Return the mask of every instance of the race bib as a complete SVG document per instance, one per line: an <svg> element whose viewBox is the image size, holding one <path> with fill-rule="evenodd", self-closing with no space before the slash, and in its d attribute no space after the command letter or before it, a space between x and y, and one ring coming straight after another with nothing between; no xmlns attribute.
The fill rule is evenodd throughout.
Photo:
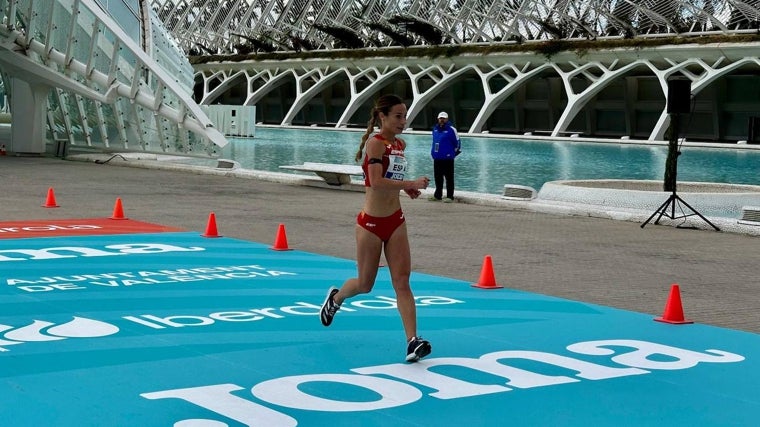
<svg viewBox="0 0 760 427"><path fill-rule="evenodd" d="M385 178L389 179L398 180L400 181L405 179L406 172L408 167L406 157L399 155L388 155L389 165L386 173Z"/></svg>

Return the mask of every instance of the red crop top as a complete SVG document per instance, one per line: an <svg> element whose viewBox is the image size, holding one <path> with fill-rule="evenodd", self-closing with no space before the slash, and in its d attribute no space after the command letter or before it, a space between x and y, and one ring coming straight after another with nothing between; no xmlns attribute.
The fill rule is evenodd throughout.
<svg viewBox="0 0 760 427"><path fill-rule="evenodd" d="M385 144L385 151L382 157L383 178L404 181L408 166L404 154L404 143L396 137L392 144ZM365 186L371 186L368 172L369 158L366 152L364 158L362 165L365 178ZM381 140L385 140L380 134L376 134L374 137Z"/></svg>

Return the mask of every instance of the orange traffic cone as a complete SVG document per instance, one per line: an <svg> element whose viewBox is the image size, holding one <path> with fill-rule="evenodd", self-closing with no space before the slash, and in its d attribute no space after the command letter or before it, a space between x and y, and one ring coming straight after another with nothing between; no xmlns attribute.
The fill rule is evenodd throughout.
<svg viewBox="0 0 760 427"><path fill-rule="evenodd" d="M211 212L208 219L206 230L202 237L207 237L211 238L218 237L222 237L218 233L216 224L215 213Z"/></svg>
<svg viewBox="0 0 760 427"><path fill-rule="evenodd" d="M109 219L119 220L123 220L127 219L124 214L121 198L117 198L115 202L115 203L112 215Z"/></svg>
<svg viewBox="0 0 760 427"><path fill-rule="evenodd" d="M667 323L676 324L685 324L694 323L692 320L685 320L680 296L679 284L672 284L669 297L666 303L663 316L654 319L654 320Z"/></svg>
<svg viewBox="0 0 760 427"><path fill-rule="evenodd" d="M269 249L281 251L291 250L288 245L285 228L285 224L279 224L277 233L274 245Z"/></svg>
<svg viewBox="0 0 760 427"><path fill-rule="evenodd" d="M471 286L484 289L494 289L503 288L503 286L497 284L496 282L492 264L492 259L490 255L486 255L483 264L480 276L479 282L471 285Z"/></svg>
<svg viewBox="0 0 760 427"><path fill-rule="evenodd" d="M54 191L52 187L48 189L46 201L42 206L46 208L56 208L60 206L56 203L56 201Z"/></svg>

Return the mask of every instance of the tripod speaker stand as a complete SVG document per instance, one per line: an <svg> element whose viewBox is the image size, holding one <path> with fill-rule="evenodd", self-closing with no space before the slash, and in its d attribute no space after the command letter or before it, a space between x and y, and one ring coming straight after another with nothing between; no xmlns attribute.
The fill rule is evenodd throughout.
<svg viewBox="0 0 760 427"><path fill-rule="evenodd" d="M664 216L672 220L690 217L691 216L697 216L717 231L721 230L692 207L679 196L677 194L675 187L674 187L670 196L645 222L641 224L641 228L644 228L655 216L659 215L653 223L658 224L661 218ZM676 215L677 204L679 207L679 211L682 215ZM682 207L686 207L692 213L687 213Z"/></svg>
<svg viewBox="0 0 760 427"><path fill-rule="evenodd" d="M672 220L697 216L717 231L721 230L697 211L680 197L677 193L677 163L680 152L678 148L680 125L680 113L690 113L689 103L691 82L687 79L669 79L668 84L668 94L667 111L671 116L671 128L665 172L664 183L664 191L671 191L671 196L641 225L642 229L656 216L655 224L659 223L660 219L664 216ZM676 214L677 206L680 215Z"/></svg>

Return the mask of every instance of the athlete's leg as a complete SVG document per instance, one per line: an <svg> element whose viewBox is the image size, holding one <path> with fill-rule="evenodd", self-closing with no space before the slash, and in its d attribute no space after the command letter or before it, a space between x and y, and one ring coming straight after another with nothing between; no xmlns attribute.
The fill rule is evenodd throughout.
<svg viewBox="0 0 760 427"><path fill-rule="evenodd" d="M384 251L397 301L398 308L407 340L416 336L417 332L416 309L413 295L409 281L411 270L411 258L406 223L399 226L393 233L385 245Z"/></svg>
<svg viewBox="0 0 760 427"><path fill-rule="evenodd" d="M358 294L370 292L374 285L379 266L382 247L382 242L379 237L361 226L356 225L356 253L358 273L358 277L346 280L338 292L332 299L338 304L342 304L344 300L352 297Z"/></svg>

